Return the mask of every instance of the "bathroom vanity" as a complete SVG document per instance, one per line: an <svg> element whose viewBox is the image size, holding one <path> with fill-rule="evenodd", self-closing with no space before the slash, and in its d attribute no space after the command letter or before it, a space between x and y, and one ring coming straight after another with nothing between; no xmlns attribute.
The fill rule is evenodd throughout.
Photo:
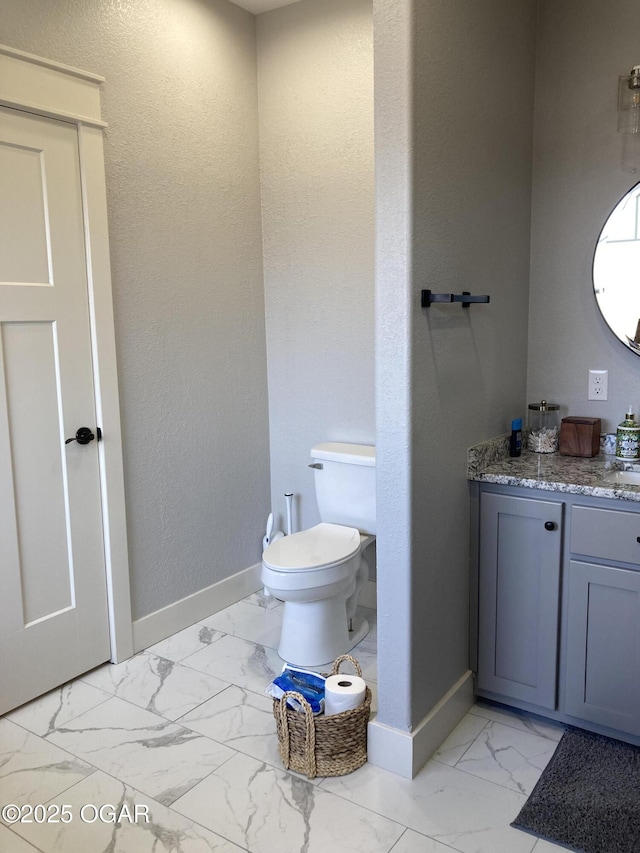
<svg viewBox="0 0 640 853"><path fill-rule="evenodd" d="M619 472L614 457L602 454L589 460L526 452L513 460L494 447L488 454L470 457L469 475L472 493L472 667L476 673L476 695L640 744L640 486L620 481L635 476Z"/></svg>

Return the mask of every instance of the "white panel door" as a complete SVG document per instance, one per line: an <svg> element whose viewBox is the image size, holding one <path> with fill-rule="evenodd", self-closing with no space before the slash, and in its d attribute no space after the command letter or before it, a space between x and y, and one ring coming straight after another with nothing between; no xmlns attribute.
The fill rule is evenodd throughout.
<svg viewBox="0 0 640 853"><path fill-rule="evenodd" d="M0 714L108 660L110 651L97 441L84 445L64 442L85 425L97 436L93 379L78 133L75 125L0 107Z"/></svg>

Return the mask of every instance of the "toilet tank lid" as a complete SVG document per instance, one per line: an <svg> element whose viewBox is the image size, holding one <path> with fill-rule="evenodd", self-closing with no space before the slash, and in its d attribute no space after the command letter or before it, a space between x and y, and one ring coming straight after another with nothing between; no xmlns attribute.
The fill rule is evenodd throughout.
<svg viewBox="0 0 640 853"><path fill-rule="evenodd" d="M319 460L335 461L345 463L371 466L375 466L375 446L333 442L319 443L311 449L311 458Z"/></svg>

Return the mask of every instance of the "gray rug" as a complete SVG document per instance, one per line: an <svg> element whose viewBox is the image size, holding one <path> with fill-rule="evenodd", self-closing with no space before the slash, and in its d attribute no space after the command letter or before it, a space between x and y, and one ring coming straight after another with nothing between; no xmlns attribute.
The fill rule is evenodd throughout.
<svg viewBox="0 0 640 853"><path fill-rule="evenodd" d="M577 729L569 729L564 734L552 758L518 816L511 825L582 853L640 853L640 748L616 740Z"/></svg>

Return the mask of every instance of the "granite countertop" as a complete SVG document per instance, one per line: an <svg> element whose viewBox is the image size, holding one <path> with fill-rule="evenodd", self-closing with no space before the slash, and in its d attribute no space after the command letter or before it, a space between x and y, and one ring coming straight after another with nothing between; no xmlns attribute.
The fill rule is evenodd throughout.
<svg viewBox="0 0 640 853"><path fill-rule="evenodd" d="M601 452L598 456L590 458L562 456L558 453L540 454L523 449L521 457L509 457L509 436L505 435L468 449L468 479L481 482L614 499L640 502L640 485L610 484L603 481L604 475L613 469L625 469L638 470L638 466L618 460L611 453ZM611 444L604 439L602 444L603 448L610 448Z"/></svg>

